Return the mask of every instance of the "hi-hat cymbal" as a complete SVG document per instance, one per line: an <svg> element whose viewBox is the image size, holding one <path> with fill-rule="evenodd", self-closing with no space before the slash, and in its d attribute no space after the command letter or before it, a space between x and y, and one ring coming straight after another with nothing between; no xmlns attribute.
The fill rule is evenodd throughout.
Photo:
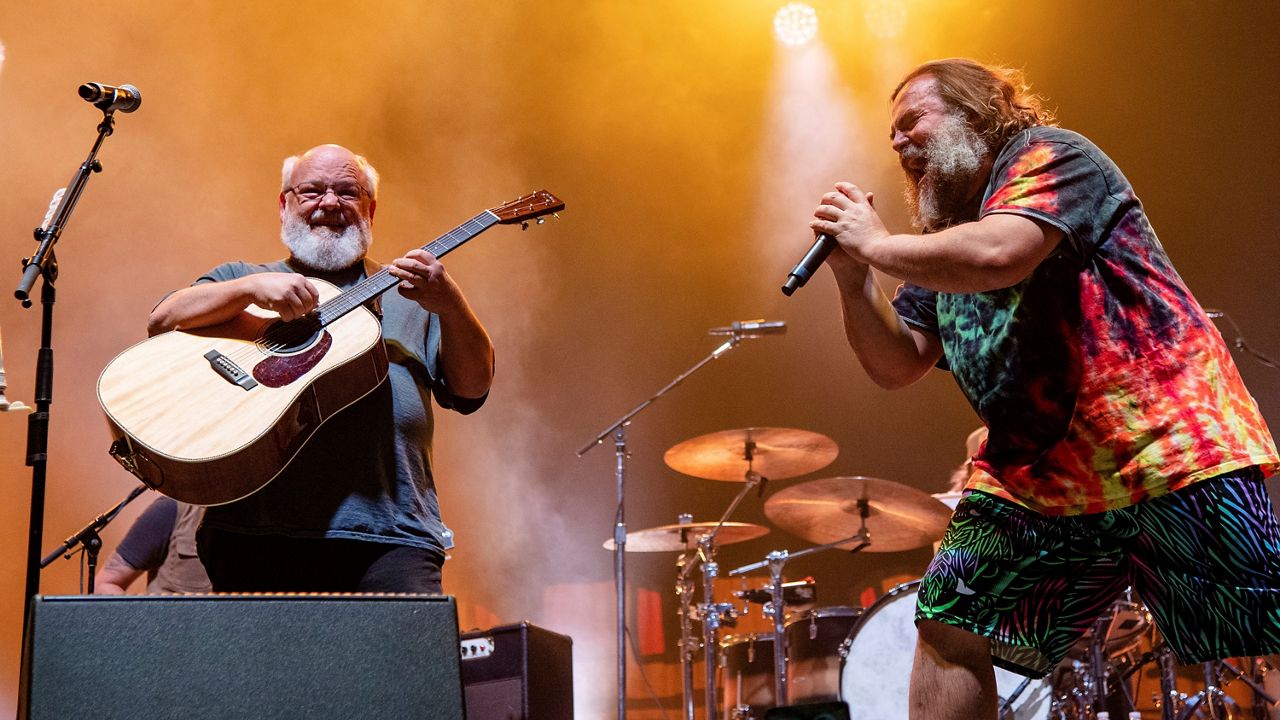
<svg viewBox="0 0 1280 720"><path fill-rule="evenodd" d="M747 428L712 433L687 440L672 447L664 455L665 463L676 471L699 478L724 481L744 481L749 469L769 479L783 479L800 476L820 469L833 461L838 453L838 447L832 439L819 433L789 428Z"/></svg>
<svg viewBox="0 0 1280 720"><path fill-rule="evenodd" d="M682 551L696 548L701 537L711 532L716 526L717 522L698 522L661 526L627 533L625 548L627 552L653 552ZM766 527L749 523L725 522L716 535L715 544L719 546L741 542L763 536L771 531ZM615 546L614 539L609 539L602 544L605 548L612 551Z"/></svg>
<svg viewBox="0 0 1280 720"><path fill-rule="evenodd" d="M951 510L938 500L923 491L892 481L868 477L855 476L827 478L800 483L774 493L765 503L765 515L775 524L815 544L827 544L853 536L861 526L859 500L866 499L869 513L865 523L873 542L864 550L874 552L900 551L926 546L940 539L951 517Z"/></svg>

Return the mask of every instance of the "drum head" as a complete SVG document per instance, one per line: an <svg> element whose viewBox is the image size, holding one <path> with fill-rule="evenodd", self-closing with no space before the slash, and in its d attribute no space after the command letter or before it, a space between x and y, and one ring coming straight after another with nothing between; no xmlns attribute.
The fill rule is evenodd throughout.
<svg viewBox="0 0 1280 720"><path fill-rule="evenodd" d="M875 718L879 720L908 720L909 683L917 638L914 617L919 581L897 586L867 609L852 632L841 670L841 699L848 703L853 717ZM1048 720L1052 696L1049 680L1032 680L996 667L997 687L1003 708L1006 698L1018 694L1011 704L1012 714L1002 714L1002 720Z"/></svg>

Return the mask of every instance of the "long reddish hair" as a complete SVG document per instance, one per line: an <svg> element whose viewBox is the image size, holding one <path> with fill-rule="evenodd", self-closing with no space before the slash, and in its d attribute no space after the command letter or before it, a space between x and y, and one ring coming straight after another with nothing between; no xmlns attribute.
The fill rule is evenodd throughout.
<svg viewBox="0 0 1280 720"><path fill-rule="evenodd" d="M1021 72L1014 69L985 65L965 58L950 58L924 63L907 74L891 94L891 102L898 96L906 84L917 77L927 75L936 79L938 93L947 104L963 112L973 128L989 147L997 149L1011 137L1029 127L1055 124L1054 113L1043 105L1044 99L1031 91Z"/></svg>

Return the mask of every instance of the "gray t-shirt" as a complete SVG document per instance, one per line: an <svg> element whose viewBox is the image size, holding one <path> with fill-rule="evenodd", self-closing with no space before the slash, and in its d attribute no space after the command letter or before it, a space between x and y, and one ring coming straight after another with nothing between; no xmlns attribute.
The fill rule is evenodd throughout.
<svg viewBox="0 0 1280 720"><path fill-rule="evenodd" d="M442 522L431 464L433 419L430 397L442 407L466 414L479 409L486 397L471 399L453 396L438 369L440 330L438 317L392 290L381 295L382 335L389 361L388 380L323 424L288 466L261 491L233 503L208 508L204 522L206 527L251 534L279 534L294 537L325 537L391 543L443 551L452 546L451 533ZM257 265L240 261L222 264L197 280L196 284L229 280L259 272L294 272L285 261ZM358 266L354 270L330 273L307 272L346 290L365 278L365 267Z"/></svg>

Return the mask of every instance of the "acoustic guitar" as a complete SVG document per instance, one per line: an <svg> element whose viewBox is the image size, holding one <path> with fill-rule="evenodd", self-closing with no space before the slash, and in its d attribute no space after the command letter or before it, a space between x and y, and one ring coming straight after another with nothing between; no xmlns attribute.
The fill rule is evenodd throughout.
<svg viewBox="0 0 1280 720"><path fill-rule="evenodd" d="M310 278L320 294L320 306L302 318L283 323L277 314L251 304L234 319L212 327L165 332L128 348L109 363L98 380L98 397L114 439L109 453L126 469L154 489L181 502L217 506L255 493L278 475L326 420L375 389L387 377L388 361L377 318L365 305L400 282L384 268L344 292L326 281ZM496 224L526 223L564 208L564 203L544 190L484 211L422 247L439 258Z"/></svg>

